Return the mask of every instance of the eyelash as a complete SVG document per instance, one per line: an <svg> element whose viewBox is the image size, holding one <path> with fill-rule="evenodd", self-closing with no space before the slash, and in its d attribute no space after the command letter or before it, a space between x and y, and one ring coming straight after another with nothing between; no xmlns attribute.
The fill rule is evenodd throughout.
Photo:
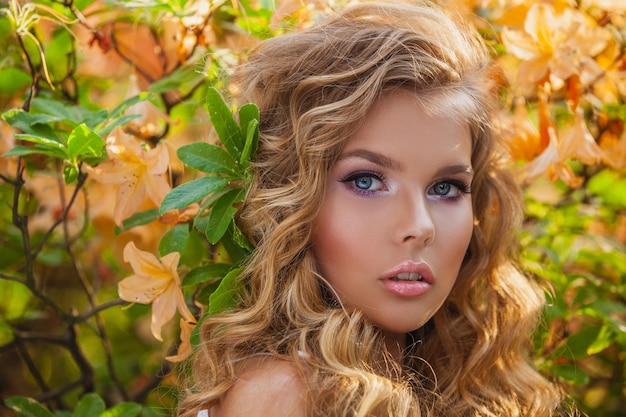
<svg viewBox="0 0 626 417"><path fill-rule="evenodd" d="M439 184L447 183L454 187L458 190L459 194L451 197L443 195L438 195L443 201L455 201L459 199L462 194L471 194L471 185L465 181L454 179L442 179L433 184L429 189L429 193L433 188ZM360 171L351 173L339 180L342 183L349 184L359 179L370 177L380 182L384 185L385 179L383 175L379 173L371 171ZM365 196L370 196L381 190L365 190L358 187L354 184L351 184L351 189L357 194Z"/></svg>

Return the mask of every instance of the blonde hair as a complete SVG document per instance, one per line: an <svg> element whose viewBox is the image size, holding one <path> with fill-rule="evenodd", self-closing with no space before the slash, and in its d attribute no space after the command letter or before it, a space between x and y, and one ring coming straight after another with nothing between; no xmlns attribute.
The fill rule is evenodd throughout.
<svg viewBox="0 0 626 417"><path fill-rule="evenodd" d="M233 384L242 360L260 352L291 360L308 386L308 416L550 416L561 400L558 390L529 364L527 339L538 319L545 299L540 288L517 270L511 261L515 246L515 229L522 219L520 193L509 172L502 167L499 146L489 123L491 100L487 80L489 56L475 32L434 7L369 3L356 5L311 28L264 41L252 53L234 81L241 90L242 100L257 103L261 113L261 140L254 164L254 180L239 217L239 225L256 247L242 277L247 289L236 309L204 320L201 339L193 365L194 385L179 406L179 416L188 417L219 400ZM418 339L407 347L405 364L397 364L388 357L381 334L359 311L347 311L330 302L329 290L320 276L310 245L312 228L324 195L327 176L343 146L378 99L396 89L410 90L424 110L460 119L470 125L472 142L474 233L457 282L445 304L425 326L411 335Z"/></svg>

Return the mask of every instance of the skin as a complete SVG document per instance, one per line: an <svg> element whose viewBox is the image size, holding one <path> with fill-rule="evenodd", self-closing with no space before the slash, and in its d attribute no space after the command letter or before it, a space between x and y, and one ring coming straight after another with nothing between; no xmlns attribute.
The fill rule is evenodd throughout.
<svg viewBox="0 0 626 417"><path fill-rule="evenodd" d="M397 356L404 347L406 334L423 326L443 304L455 282L472 235L473 217L470 189L473 174L471 167L471 140L468 126L445 117L428 115L415 103L413 94L405 91L397 91L384 96L370 112L360 129L349 139L330 174L327 190L314 231L313 247L322 275L332 287L345 307L359 309L384 332L389 350ZM432 274L432 283L421 285L427 289L418 295L402 290L421 284L393 283L399 290L390 289L389 275L416 263Z"/></svg>
<svg viewBox="0 0 626 417"><path fill-rule="evenodd" d="M241 375L218 404L210 409L209 417L256 417L281 416L304 417L305 403L304 393L306 392L305 387L295 367L288 362L267 357L257 357L248 360Z"/></svg>

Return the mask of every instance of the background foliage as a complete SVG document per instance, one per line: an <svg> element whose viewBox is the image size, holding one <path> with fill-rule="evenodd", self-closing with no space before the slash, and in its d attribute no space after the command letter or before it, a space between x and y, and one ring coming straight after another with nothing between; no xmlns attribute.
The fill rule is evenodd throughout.
<svg viewBox="0 0 626 417"><path fill-rule="evenodd" d="M5 402L0 415L41 416L170 415L176 403L174 363L185 358L195 338L193 328L204 314L220 310L230 300L237 263L250 247L231 220L247 182L247 161L255 149L255 106L238 109L237 123L210 85L227 92L229 73L258 40L309 25L317 16L341 6L334 1L80 0L0 1L0 197L0 396ZM545 281L550 302L534 339L538 367L571 387L576 403L591 416L626 416L626 130L626 19L623 0L449 0L442 4L466 16L494 50L493 87L501 94L504 110L496 122L508 139L513 157L511 164L525 188L526 224L520 236L524 269ZM223 146L214 146L218 132Z"/></svg>

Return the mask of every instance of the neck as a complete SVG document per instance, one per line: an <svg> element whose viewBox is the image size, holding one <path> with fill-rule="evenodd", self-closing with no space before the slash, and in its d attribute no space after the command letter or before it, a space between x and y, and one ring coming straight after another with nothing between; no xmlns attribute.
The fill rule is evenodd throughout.
<svg viewBox="0 0 626 417"><path fill-rule="evenodd" d="M384 333L386 347L392 358L399 364L401 364L403 360L403 353L406 347L406 334L402 333Z"/></svg>

